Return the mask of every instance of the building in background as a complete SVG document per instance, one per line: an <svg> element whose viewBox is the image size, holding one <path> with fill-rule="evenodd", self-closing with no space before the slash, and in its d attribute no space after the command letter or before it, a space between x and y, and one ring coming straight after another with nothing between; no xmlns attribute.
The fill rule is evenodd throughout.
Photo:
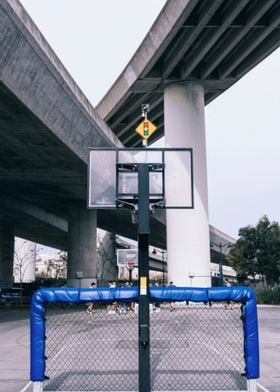
<svg viewBox="0 0 280 392"><path fill-rule="evenodd" d="M36 277L44 279L67 279L67 252L51 248L44 248L37 259L36 264Z"/></svg>

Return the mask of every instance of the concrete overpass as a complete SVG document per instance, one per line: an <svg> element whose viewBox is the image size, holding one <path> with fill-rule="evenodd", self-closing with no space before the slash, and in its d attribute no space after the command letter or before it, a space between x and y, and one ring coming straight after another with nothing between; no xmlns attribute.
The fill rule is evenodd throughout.
<svg viewBox="0 0 280 392"><path fill-rule="evenodd" d="M48 245L63 249L67 248L68 214L69 203L74 200L80 200L85 205L87 186L87 163L89 146L123 146L96 112L66 70L18 1L0 1L1 36L0 83L0 170L1 192L0 197L1 221L13 222L15 235ZM112 232L121 231L123 235L136 235L135 226L130 223L130 215L120 211L112 212L100 211L98 219L99 226ZM159 236L155 243L163 244L163 237Z"/></svg>
<svg viewBox="0 0 280 392"><path fill-rule="evenodd" d="M190 276L199 278L193 283L198 286L206 286L210 284L208 202L205 123L204 106L228 89L280 45L280 2L275 0L264 1L260 0L179 0L167 1L160 14L127 66L110 90L97 106L97 110L123 144L128 147L140 147L142 142L134 130L141 120L141 105L149 102L151 109L148 117L159 128L149 139L150 143L164 135L166 147L192 147L194 154L194 190L195 210L187 212L167 211L167 240L169 277L180 285L191 285ZM171 185L167 184L168 193L172 192ZM184 176L190 175L186 166Z"/></svg>
<svg viewBox="0 0 280 392"><path fill-rule="evenodd" d="M138 146L140 141L134 137L134 126L140 119L140 105L148 101L151 105L150 118L160 127L154 138L163 135L163 87L173 81L199 81L205 88L205 102L209 102L229 87L276 48L279 44L279 2L270 0L266 2L258 1L175 1L168 1L148 35L123 73L98 106L98 113L92 107L43 37L31 19L17 0L0 0L0 46L1 50L0 67L0 182L1 186L0 205L0 259L4 260L10 257L8 253L14 235L63 249L70 248L71 259L78 258L81 250L85 245L82 239L90 225L101 227L105 230L136 238L136 226L131 224L130 214L124 211L100 211L97 218L85 210L88 146ZM152 221L151 243L155 246L164 247L166 242L165 227L165 218L163 214ZM227 73L234 63L234 68Z"/></svg>
<svg viewBox="0 0 280 392"><path fill-rule="evenodd" d="M141 104L148 102L151 107L149 118L158 126L158 130L149 138L150 144L164 135L164 90L167 85L180 81L191 81L200 83L204 88L204 94L205 106L229 88L276 49L280 46L280 3L276 0L180 0L176 1L168 0L166 4L129 63L111 88L97 106L98 112L126 147L141 147L141 141L134 130L141 119Z"/></svg>
<svg viewBox="0 0 280 392"><path fill-rule="evenodd" d="M137 227L132 224L130 213L123 211L100 211L97 218L94 212L87 213L86 206L88 149L91 146L122 146L122 144L96 112L57 57L29 16L19 2L0 0L0 7L0 139L0 258L1 262L0 275L12 276L11 264L14 235L47 245L63 249L72 249L73 258L77 257L83 247L89 247L94 252L90 243L86 244L74 245L75 240L69 239L69 226L76 226L76 231L72 236L79 236L80 228L84 226L86 232L89 228L83 224L87 217L77 216L77 211L84 215L92 216L93 224L111 232L136 238ZM155 220L153 222L155 236L152 240L156 246L164 246L165 236L165 225ZM95 243L94 236L87 241ZM80 240L86 236L80 233ZM4 265L2 260L9 260Z"/></svg>

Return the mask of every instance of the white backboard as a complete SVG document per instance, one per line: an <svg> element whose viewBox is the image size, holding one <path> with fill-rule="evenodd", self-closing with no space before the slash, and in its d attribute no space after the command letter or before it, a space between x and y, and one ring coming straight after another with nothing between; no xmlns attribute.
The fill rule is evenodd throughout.
<svg viewBox="0 0 280 392"><path fill-rule="evenodd" d="M125 200L138 197L138 179L137 164L143 163L152 164L160 164L164 166L163 173L159 172L150 171L149 175L150 195L150 203L163 197L163 201L160 207L165 208L194 208L193 195L193 182L192 153L192 149L181 148L171 149L167 148L125 149L94 149L90 150L88 169L88 208L117 208L118 205L117 200ZM136 170L131 172L118 169L118 177L117 174L117 167L121 165L135 165Z"/></svg>
<svg viewBox="0 0 280 392"><path fill-rule="evenodd" d="M137 266L138 266L138 249L117 249L117 265L120 267L124 267L131 268Z"/></svg>

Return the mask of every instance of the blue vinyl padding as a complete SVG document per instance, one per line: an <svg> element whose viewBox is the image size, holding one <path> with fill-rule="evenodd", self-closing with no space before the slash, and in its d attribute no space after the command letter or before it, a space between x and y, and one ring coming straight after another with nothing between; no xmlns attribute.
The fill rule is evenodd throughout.
<svg viewBox="0 0 280 392"><path fill-rule="evenodd" d="M164 301L176 301L211 302L232 300L230 301L242 302L242 312L244 339L245 371L247 379L254 379L259 377L259 350L257 310L255 292L249 288L236 286L236 287L191 288L189 287L151 287L149 292L151 300ZM32 298L30 319L31 317L31 381L43 381L45 372L45 303L69 302L74 303L97 302L112 302L116 301L129 302L138 300L138 287L126 288L124 287L87 289L67 288L53 288L41 289L35 292Z"/></svg>

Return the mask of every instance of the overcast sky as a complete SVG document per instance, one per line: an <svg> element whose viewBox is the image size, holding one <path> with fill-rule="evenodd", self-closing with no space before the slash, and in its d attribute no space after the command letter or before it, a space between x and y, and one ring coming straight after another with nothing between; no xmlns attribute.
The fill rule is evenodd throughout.
<svg viewBox="0 0 280 392"><path fill-rule="evenodd" d="M210 224L232 236L237 237L239 228L248 225L254 225L265 213L271 221L280 221L280 182L278 178L280 165L280 132L279 128L280 80L280 51L278 50L259 65L235 85L206 107L206 122ZM51 46L94 107L106 93L127 64L151 26L164 4L165 0L35 0L20 0Z"/></svg>

